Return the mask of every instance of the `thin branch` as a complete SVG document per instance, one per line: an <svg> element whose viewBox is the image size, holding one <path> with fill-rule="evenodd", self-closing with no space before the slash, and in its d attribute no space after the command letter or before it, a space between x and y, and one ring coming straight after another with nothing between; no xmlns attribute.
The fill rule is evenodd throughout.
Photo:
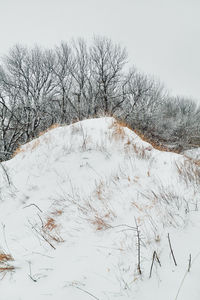
<svg viewBox="0 0 200 300"><path fill-rule="evenodd" d="M140 275L142 274L141 269L141 248L140 250L141 246L141 242L140 233L137 223L136 218L135 219L136 226L137 238L137 253L138 261L137 268Z"/></svg>
<svg viewBox="0 0 200 300"><path fill-rule="evenodd" d="M8 173L6 169L1 162L0 164L6 176L9 186L11 185L10 179Z"/></svg>
<svg viewBox="0 0 200 300"><path fill-rule="evenodd" d="M189 258L188 271L189 272L190 272L191 266L191 255L190 253Z"/></svg>
<svg viewBox="0 0 200 300"><path fill-rule="evenodd" d="M150 273L149 278L151 278L153 267L155 259L155 257L161 268L161 264L156 251L153 252L152 263L150 269Z"/></svg>
<svg viewBox="0 0 200 300"><path fill-rule="evenodd" d="M101 300L89 292L77 286L73 286L75 285L72 286L86 293L92 297L97 300Z"/></svg>
<svg viewBox="0 0 200 300"><path fill-rule="evenodd" d="M39 234L37 235L41 236L55 251L56 249L50 241L40 232L35 228L33 224L32 225L30 221L28 221L29 223L32 227L32 229L33 229Z"/></svg>
<svg viewBox="0 0 200 300"><path fill-rule="evenodd" d="M37 280L32 277L31 267L31 263L32 262L28 261L29 267L29 274L28 274L31 280L35 282L37 282Z"/></svg>
<svg viewBox="0 0 200 300"><path fill-rule="evenodd" d="M43 212L37 205L33 203L33 204L28 205L23 208L24 209L31 206L35 206L41 213Z"/></svg>
<svg viewBox="0 0 200 300"><path fill-rule="evenodd" d="M177 266L177 264L174 254L171 243L169 233L168 234L168 240L170 249L173 259L175 266Z"/></svg>
<svg viewBox="0 0 200 300"><path fill-rule="evenodd" d="M3 233L4 239L7 249L9 252L10 254L11 252L8 246L6 235L5 228L5 224L2 223Z"/></svg>

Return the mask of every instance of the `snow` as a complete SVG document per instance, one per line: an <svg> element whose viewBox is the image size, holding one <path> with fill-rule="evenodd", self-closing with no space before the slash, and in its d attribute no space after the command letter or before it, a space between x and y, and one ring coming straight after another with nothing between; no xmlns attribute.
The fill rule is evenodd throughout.
<svg viewBox="0 0 200 300"><path fill-rule="evenodd" d="M200 275L200 237L199 233L200 217L198 209L199 197L198 172L190 179L187 172L188 164L194 164L198 168L193 160L188 161L187 156L168 152L161 152L142 140L131 130L119 124L112 118L97 118L83 121L50 130L31 142L22 146L15 157L3 163L0 172L0 251L12 255L14 260L6 262L15 269L1 272L1 300L47 299L52 300L84 300L89 299L110 300L115 299L120 300L131 299L140 300L199 299L200 289L198 282ZM136 225L138 225L141 242L141 276L138 272L138 251ZM161 265L155 260L151 277L149 278L151 264L154 250L158 255ZM169 247L168 234L169 234L177 265L175 266ZM190 272L188 270L190 253L192 258ZM179 174L177 166L186 172Z"/></svg>
<svg viewBox="0 0 200 300"><path fill-rule="evenodd" d="M195 148L185 151L184 152L185 155L191 158L198 160L200 159L200 148Z"/></svg>

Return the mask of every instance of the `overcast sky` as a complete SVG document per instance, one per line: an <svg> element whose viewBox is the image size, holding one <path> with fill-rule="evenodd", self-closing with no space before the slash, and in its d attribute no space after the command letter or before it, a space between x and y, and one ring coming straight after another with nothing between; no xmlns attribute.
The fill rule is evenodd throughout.
<svg viewBox="0 0 200 300"><path fill-rule="evenodd" d="M129 54L130 62L135 64L138 69L145 72L154 75L161 80L174 95L178 94L194 98L200 103L200 0L0 0L0 55L6 54L11 46L18 42L28 46L36 44L49 47L53 46L61 41L68 41L72 38L81 37L91 39L94 34L101 35L106 35L127 48Z"/></svg>

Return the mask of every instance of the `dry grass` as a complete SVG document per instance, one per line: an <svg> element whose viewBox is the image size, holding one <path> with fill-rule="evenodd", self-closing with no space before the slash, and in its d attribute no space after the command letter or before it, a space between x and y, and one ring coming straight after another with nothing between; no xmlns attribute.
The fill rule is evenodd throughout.
<svg viewBox="0 0 200 300"><path fill-rule="evenodd" d="M92 216L88 219L91 224L95 226L96 231L105 230L112 227L109 223L113 220L113 217L116 217L112 210L107 209L107 212L103 214L103 212L101 215L96 211L94 215L95 216Z"/></svg>
<svg viewBox="0 0 200 300"><path fill-rule="evenodd" d="M165 187L160 187L160 189L158 193L156 194L155 192L153 193L155 198L163 202L168 205L174 205L176 206L179 211L181 207L183 202L183 199L181 195L176 193L177 192L167 189L163 188Z"/></svg>
<svg viewBox="0 0 200 300"><path fill-rule="evenodd" d="M151 190L144 194L142 193L140 194L144 197L149 201L149 204L141 206L137 209L147 212L145 216L150 221L151 227L156 229L158 224L162 224L164 227L169 226L177 227L181 226L185 224L185 214L190 210L188 200L179 193L177 193L169 187L164 186L160 185L162 186L158 186L156 190ZM159 219L158 223L154 221L149 213L150 209L155 209L156 214ZM157 230L155 230L155 234L157 235ZM133 204L135 207L134 203Z"/></svg>
<svg viewBox="0 0 200 300"><path fill-rule="evenodd" d="M159 185L156 190L152 190L148 192L150 193L145 194L141 194L147 199L152 202L151 203L149 207L150 208L160 203L161 205L157 206L162 208L164 213L165 209L169 217L172 212L172 219L174 218L177 213L178 215L180 210L185 211L188 207L188 199L184 197L181 193L176 191L169 186L167 186Z"/></svg>
<svg viewBox="0 0 200 300"><path fill-rule="evenodd" d="M20 153L26 152L25 151L20 145L14 152L12 155L12 159L13 158Z"/></svg>
<svg viewBox="0 0 200 300"><path fill-rule="evenodd" d="M12 271L16 268L13 266L11 266L7 264L6 264L2 266L0 266L0 272L3 272Z"/></svg>
<svg viewBox="0 0 200 300"><path fill-rule="evenodd" d="M53 129L58 127L62 125L56 123L52 125L47 129L39 133L37 137L36 137L34 142L30 149L32 151L37 148L40 143L40 141L36 138L39 137L52 130ZM21 144L14 152L12 155L12 159L13 158L18 154L26 151L26 149L23 149L21 146ZM29 142L31 141L30 139Z"/></svg>
<svg viewBox="0 0 200 300"><path fill-rule="evenodd" d="M111 208L110 203L109 198L110 200L109 189L108 190L109 184L110 183L100 180L96 185L94 190L90 198L85 199L82 205L78 207L78 208L85 217L86 220L91 224L95 226L96 230L104 230L111 227L109 224L116 216L115 212L114 212L112 206Z"/></svg>
<svg viewBox="0 0 200 300"><path fill-rule="evenodd" d="M127 137L127 139L126 146L131 145L132 141L128 138L125 131L125 128L127 128L132 131L133 131L131 127L126 123L120 120L117 120L115 117L114 120L109 128L109 129L113 129L112 136L115 140L123 140Z"/></svg>
<svg viewBox="0 0 200 300"><path fill-rule="evenodd" d="M39 230L35 228L36 232L53 248L55 249L53 242L58 242L56 243L64 242L64 241L60 234L60 226L58 225L53 217L47 217L46 221L44 223L41 219L42 223L42 227Z"/></svg>
<svg viewBox="0 0 200 300"><path fill-rule="evenodd" d="M112 138L114 138L116 140L123 140L125 137L126 136L124 128L116 121L114 121L109 128L109 129L113 129L112 134Z"/></svg>
<svg viewBox="0 0 200 300"><path fill-rule="evenodd" d="M2 262L13 261L14 260L12 256L9 254L8 254L1 252L0 255L0 264Z"/></svg>
<svg viewBox="0 0 200 300"><path fill-rule="evenodd" d="M134 200L131 204L135 207L141 212L145 211L144 210L144 208L143 207L138 205Z"/></svg>
<svg viewBox="0 0 200 300"><path fill-rule="evenodd" d="M59 209L56 209L56 210L51 213L51 214L55 216L59 216L63 214L63 210Z"/></svg>
<svg viewBox="0 0 200 300"><path fill-rule="evenodd" d="M3 277L5 276L7 272L12 271L16 268L8 263L8 262L13 261L14 261L13 257L9 254L3 253L5 252L0 252L0 273L3 273Z"/></svg>
<svg viewBox="0 0 200 300"><path fill-rule="evenodd" d="M59 125L61 124L56 123L54 124L53 124L47 129L43 131L38 134L39 137L52 130L62 125Z"/></svg>
<svg viewBox="0 0 200 300"><path fill-rule="evenodd" d="M125 144L125 151L130 151L132 146L136 156L140 159L149 159L151 156L150 152L151 150L151 146L147 147L139 146L131 140L130 139L126 134L124 128L128 128L129 130L133 131L133 130L129 125L122 121L115 119L112 123L109 129L113 129L112 136L115 140L119 140L119 139L123 140L127 137L127 141ZM143 139L141 136L140 137Z"/></svg>
<svg viewBox="0 0 200 300"><path fill-rule="evenodd" d="M126 143L127 146L131 145L131 143L132 143L130 139L128 139L128 141Z"/></svg>
<svg viewBox="0 0 200 300"><path fill-rule="evenodd" d="M38 139L36 139L31 146L30 150L32 151L36 149L39 145L40 144L40 140Z"/></svg>
<svg viewBox="0 0 200 300"><path fill-rule="evenodd" d="M199 161L196 161L190 158L186 157L186 158L183 162L175 163L177 171L180 177L185 183L188 187L190 183L194 185L194 184L198 186L200 183L200 166Z"/></svg>
<svg viewBox="0 0 200 300"><path fill-rule="evenodd" d="M141 131L137 129L133 129L130 125L125 122L121 120L117 119L114 116L116 123L119 125L117 126L125 127L129 129L139 136L142 140L152 145L153 147L154 148L161 151L169 152L180 153L180 151L178 150L171 149L166 146L162 145L159 141L154 141L156 140L151 139L146 135L141 132Z"/></svg>
<svg viewBox="0 0 200 300"><path fill-rule="evenodd" d="M54 219L50 217L48 217L46 222L44 226L44 229L47 230L51 231L57 227L57 224L56 224Z"/></svg>
<svg viewBox="0 0 200 300"><path fill-rule="evenodd" d="M134 129L133 131L144 141L152 145L153 147L154 148L160 151L171 152L176 153L180 153L181 151L173 149L168 148L168 147L163 145L159 142L151 139L144 134L139 131L140 130Z"/></svg>
<svg viewBox="0 0 200 300"><path fill-rule="evenodd" d="M155 194L153 195L157 197L153 197L151 195L149 196L141 194L147 198L149 199L148 203L141 203L139 204L135 202L137 201L132 201L131 204L136 208L141 212L145 213L146 215L146 212L154 208L156 205L158 201L158 198Z"/></svg>
<svg viewBox="0 0 200 300"><path fill-rule="evenodd" d="M134 153L135 153L138 159L150 159L151 155L151 148L149 147L138 146L138 145L134 143L132 146L133 146Z"/></svg>
<svg viewBox="0 0 200 300"><path fill-rule="evenodd" d="M99 217L101 216L96 215L92 221L91 219L91 223L95 226L97 231L109 229L107 228L111 228L111 226L107 223L109 222L104 219L109 218L109 215L105 215L104 217Z"/></svg>
<svg viewBox="0 0 200 300"><path fill-rule="evenodd" d="M103 182L101 180L96 186L95 193L96 196L99 200L103 200L104 196L105 195L103 195L105 191L105 187Z"/></svg>
<svg viewBox="0 0 200 300"><path fill-rule="evenodd" d="M131 131L135 131L131 128L131 126L126 123L126 122L115 118L115 122L113 122L118 124L118 126L123 127L125 127L131 130Z"/></svg>
<svg viewBox="0 0 200 300"><path fill-rule="evenodd" d="M80 125L81 124L74 123L70 126L70 130L72 135L77 134L78 134L82 133L82 129Z"/></svg>

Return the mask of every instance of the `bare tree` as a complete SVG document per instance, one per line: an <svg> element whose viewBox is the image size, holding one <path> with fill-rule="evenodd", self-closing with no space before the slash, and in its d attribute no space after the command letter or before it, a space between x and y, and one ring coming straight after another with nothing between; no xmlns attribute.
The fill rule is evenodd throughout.
<svg viewBox="0 0 200 300"><path fill-rule="evenodd" d="M72 114L73 115L77 113L77 109L73 103L72 94L72 89L73 79L70 70L73 69L74 64L73 59L72 50L70 46L66 43L61 43L61 45L55 49L56 61L56 63L53 69L53 73L55 74L56 80L56 94L53 100L58 108L58 112L57 112L60 117L59 119L60 123L69 122L69 118L68 114Z"/></svg>
<svg viewBox="0 0 200 300"><path fill-rule="evenodd" d="M92 72L97 88L98 92L97 101L100 103L97 103L102 109L105 113L111 113L114 107L120 103L122 99L121 98L122 93L121 84L123 81L123 68L126 64L127 54L126 50L121 48L119 45L115 45L111 40L104 37L95 37L93 44L90 49L90 54L92 62Z"/></svg>
<svg viewBox="0 0 200 300"><path fill-rule="evenodd" d="M36 46L31 49L16 44L4 58L0 67L0 149L1 159L8 159L17 146L30 140L54 123L68 124L73 121L104 114L117 116L124 120L133 128L138 129L150 137L167 143L186 144L190 145L194 142L200 145L200 109L194 102L189 99L170 97L161 84L153 78L138 72L134 66L127 71L125 67L127 60L127 54L126 50L106 37L94 37L92 44L88 45L84 39L78 39L69 43L62 43L52 50L42 49Z"/></svg>
<svg viewBox="0 0 200 300"><path fill-rule="evenodd" d="M53 53L49 50L42 50L37 46L30 50L21 46L16 45L16 46L12 48L8 56L6 56L4 60L5 64L5 75L2 79L4 84L7 88L8 93L10 93L10 87L14 88L17 92L17 99L15 99L21 109L20 116L23 120L24 127L25 141L26 141L35 136L36 131L42 121L46 102L52 97L55 91L54 79L53 76L52 69L55 62Z"/></svg>

